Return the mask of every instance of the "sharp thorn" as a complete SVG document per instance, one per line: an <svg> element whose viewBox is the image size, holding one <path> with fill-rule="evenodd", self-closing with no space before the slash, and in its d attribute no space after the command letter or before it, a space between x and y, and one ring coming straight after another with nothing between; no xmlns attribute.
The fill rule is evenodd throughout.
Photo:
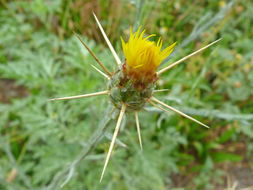
<svg viewBox="0 0 253 190"><path fill-rule="evenodd" d="M175 62L164 68L157 72L157 75L159 75L163 73L177 65L181 63L187 59L200 52L213 45L221 40L221 38L211 43L196 51L190 54Z"/></svg>
<svg viewBox="0 0 253 190"><path fill-rule="evenodd" d="M75 35L80 41L83 45L89 52L97 62L107 74L111 77L113 75L111 73L100 61L92 51L87 45L81 38L78 34L73 31L73 32Z"/></svg>
<svg viewBox="0 0 253 190"><path fill-rule="evenodd" d="M110 80L110 77L104 73L96 67L95 66L91 64L92 67L103 76L108 80Z"/></svg>
<svg viewBox="0 0 253 190"><path fill-rule="evenodd" d="M101 176L100 181L101 182L103 178L105 172L109 161L110 159L111 154L116 140L120 127L122 120L123 117L125 113L126 107L125 103L124 105L123 103L122 105L119 117L118 118L118 119L115 129L112 139L109 149L109 150L107 154L105 162Z"/></svg>
<svg viewBox="0 0 253 190"><path fill-rule="evenodd" d="M152 91L155 92L153 93L160 92L169 91L169 89L159 89L157 90Z"/></svg>
<svg viewBox="0 0 253 190"><path fill-rule="evenodd" d="M121 62L118 55L117 54L112 45L105 32L104 31L103 27L102 26L99 21L94 12L93 13L94 17L96 21L103 36L106 42L114 57L116 62L117 62L118 66L120 66Z"/></svg>
<svg viewBox="0 0 253 190"><path fill-rule="evenodd" d="M142 142L140 128L138 116L138 112L136 110L135 112L135 116L136 124L138 135L139 142L141 150L143 150Z"/></svg>
<svg viewBox="0 0 253 190"><path fill-rule="evenodd" d="M101 95L106 95L110 92L108 91L100 91L102 92L97 92L93 93L80 95L65 97L56 98L48 99L48 101L64 100L67 100L80 98L89 97Z"/></svg>
<svg viewBox="0 0 253 190"><path fill-rule="evenodd" d="M153 97L150 98L151 101L149 101L152 105L166 112L167 112L169 111L165 109L160 106L157 105L152 102L153 101L173 111L181 115L182 116L187 118L207 128L208 128L210 127L197 120L182 112L164 103Z"/></svg>

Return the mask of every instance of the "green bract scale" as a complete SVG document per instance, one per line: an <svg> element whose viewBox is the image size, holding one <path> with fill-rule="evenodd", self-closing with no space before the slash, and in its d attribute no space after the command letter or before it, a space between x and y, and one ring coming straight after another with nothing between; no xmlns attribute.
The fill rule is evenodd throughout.
<svg viewBox="0 0 253 190"><path fill-rule="evenodd" d="M149 83L146 85L139 83L137 83L130 78L130 77L123 73L123 72L120 68L118 71L114 73L108 83L109 96L112 103L119 109L121 109L123 102L126 106L128 111L137 111L143 108L148 99L151 97L155 88L155 82Z"/></svg>

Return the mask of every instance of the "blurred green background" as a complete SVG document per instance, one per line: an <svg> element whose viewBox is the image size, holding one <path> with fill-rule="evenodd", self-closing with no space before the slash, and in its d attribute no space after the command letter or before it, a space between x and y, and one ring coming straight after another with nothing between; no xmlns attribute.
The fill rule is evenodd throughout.
<svg viewBox="0 0 253 190"><path fill-rule="evenodd" d="M115 190L212 189L242 189L253 185L252 159L253 145L253 2L249 0L231 1L213 0L193 1L181 0L168 1L162 0L131 0L72 0L0 0L0 190L30 190L43 189L48 190L65 189L86 190L101 189ZM174 113L166 114L147 105L146 110L140 113L140 120L144 150L140 151L135 124L134 116L130 114L124 119L117 143L102 183L99 180L111 137L116 121L110 122L108 128L92 151L83 159L79 157L90 148L90 144L99 127L104 124L107 107L110 103L107 97L96 97L66 101L47 102L47 98L76 95L104 90L107 82L90 65L96 63L72 32L76 31L107 67L115 70L114 60L104 41L92 15L94 10L119 55L123 59L120 36L127 40L130 26L136 27L142 25L147 34L157 33L156 40L161 36L166 47L177 40L177 48L162 67L200 48L217 39L222 38L220 42L162 75L157 87L161 89L165 88L170 90L157 95L160 99L209 125L211 129L206 129ZM79 159L75 167L71 167ZM127 148L121 146L126 143Z"/></svg>

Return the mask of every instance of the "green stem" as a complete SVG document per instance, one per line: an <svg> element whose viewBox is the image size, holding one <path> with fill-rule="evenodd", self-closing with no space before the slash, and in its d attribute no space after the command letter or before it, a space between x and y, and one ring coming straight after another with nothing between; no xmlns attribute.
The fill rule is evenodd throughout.
<svg viewBox="0 0 253 190"><path fill-rule="evenodd" d="M110 108L108 108L104 118L101 121L98 128L97 129L88 140L87 145L76 158L72 162L69 166L61 171L55 175L52 181L48 187L47 186L47 190L52 190L57 189L60 185L60 188L64 187L70 180L72 177L74 173L75 169L81 162L83 160L88 156L95 147L97 144L103 137L110 123L113 118L113 113L115 112L115 108L111 110L111 108L110 110L111 106L109 106Z"/></svg>
<svg viewBox="0 0 253 190"><path fill-rule="evenodd" d="M144 4L144 1L146 0L140 0L139 3L138 7L138 11L136 15L136 21L134 27L134 31L133 29L134 32L137 31L138 27L140 26L142 13L143 8Z"/></svg>

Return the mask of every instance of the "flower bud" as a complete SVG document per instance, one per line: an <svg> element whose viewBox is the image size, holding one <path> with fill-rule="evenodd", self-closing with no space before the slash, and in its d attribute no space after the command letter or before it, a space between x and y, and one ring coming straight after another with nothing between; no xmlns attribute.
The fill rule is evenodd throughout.
<svg viewBox="0 0 253 190"><path fill-rule="evenodd" d="M125 55L125 61L122 66L112 77L108 85L111 100L116 107L120 109L123 102L128 106L126 107L134 110L140 110L145 104L147 99L151 97L155 87L155 83L158 78L156 74L156 71L158 67L166 57L168 57L173 50L176 43L175 43L161 51L162 46L162 42L160 38L157 43L148 40L151 37L155 35L150 35L146 37L143 37L145 30L140 33L141 27L140 27L137 32L133 34L131 29L130 34L129 41L125 42L121 37L123 51Z"/></svg>

